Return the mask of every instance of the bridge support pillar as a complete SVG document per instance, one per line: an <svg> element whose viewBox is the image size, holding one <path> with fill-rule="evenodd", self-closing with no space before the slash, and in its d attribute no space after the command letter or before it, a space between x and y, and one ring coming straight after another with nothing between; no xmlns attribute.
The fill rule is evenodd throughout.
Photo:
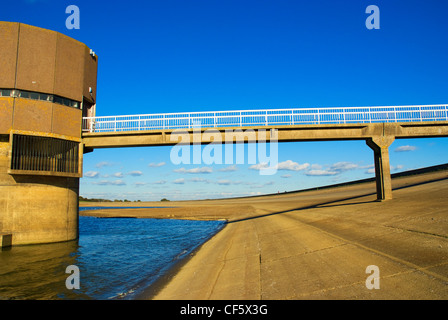
<svg viewBox="0 0 448 320"><path fill-rule="evenodd" d="M392 136L378 136L366 140L367 145L374 151L375 174L376 178L377 198L380 201L392 199L392 185L390 169L389 154L389 147L396 138Z"/></svg>

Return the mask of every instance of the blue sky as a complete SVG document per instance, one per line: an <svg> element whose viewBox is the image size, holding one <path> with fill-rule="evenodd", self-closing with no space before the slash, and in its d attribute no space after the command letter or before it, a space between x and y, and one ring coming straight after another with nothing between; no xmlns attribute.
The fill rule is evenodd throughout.
<svg viewBox="0 0 448 320"><path fill-rule="evenodd" d="M448 104L448 46L447 1L363 1L221 0L107 1L16 0L2 3L0 20L21 22L57 31L79 40L94 50L99 57L97 111L98 116L170 112L315 107L385 105ZM84 156L84 175L80 184L80 195L87 197L136 200L185 199L216 198L282 192L372 177L373 154L363 141L279 143L278 159L284 169L271 176L263 176L249 164L227 165L174 165L170 160L171 147L99 149ZM446 163L448 158L448 138L396 140L389 149L393 172ZM380 30L368 30L365 25L367 5L376 4L380 10ZM65 25L67 6L73 4L80 8L80 29L68 30Z"/></svg>

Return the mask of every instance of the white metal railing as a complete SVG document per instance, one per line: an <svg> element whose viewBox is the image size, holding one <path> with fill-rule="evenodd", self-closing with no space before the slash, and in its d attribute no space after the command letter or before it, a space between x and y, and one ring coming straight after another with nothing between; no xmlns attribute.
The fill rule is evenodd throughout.
<svg viewBox="0 0 448 320"><path fill-rule="evenodd" d="M208 112L174 113L136 115L84 117L82 126L83 132L103 132L136 131L192 128L199 127L205 128L216 127L272 126L285 125L318 124L338 124L361 123L396 122L448 121L448 105L418 105L414 106L388 106L354 107L314 108L279 109L226 111Z"/></svg>

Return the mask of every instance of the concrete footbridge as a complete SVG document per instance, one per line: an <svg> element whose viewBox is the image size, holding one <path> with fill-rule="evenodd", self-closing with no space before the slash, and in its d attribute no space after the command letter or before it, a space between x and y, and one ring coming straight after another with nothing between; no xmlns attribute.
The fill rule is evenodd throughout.
<svg viewBox="0 0 448 320"><path fill-rule="evenodd" d="M79 181L83 173L83 155L98 148L108 148L175 145L179 144L233 143L350 140L365 140L374 155L378 200L392 199L392 195L388 148L395 139L408 138L441 137L448 136L448 105L383 106L375 107L302 108L290 109L248 110L213 112L171 113L123 116L96 117L98 56L85 44L60 33L20 23L0 21L0 58L0 247L15 245L69 241L79 238Z"/></svg>
<svg viewBox="0 0 448 320"><path fill-rule="evenodd" d="M186 141L202 144L216 142L227 143L319 141L344 140L365 140L367 145L373 150L377 188L377 196L379 200L392 199L392 191L388 148L395 139L433 137L441 137L448 136L448 105L416 105L412 106L384 106L333 108L309 108L250 110L210 112L153 114L121 116L83 117L83 126L82 141L86 152L99 148L175 145Z"/></svg>

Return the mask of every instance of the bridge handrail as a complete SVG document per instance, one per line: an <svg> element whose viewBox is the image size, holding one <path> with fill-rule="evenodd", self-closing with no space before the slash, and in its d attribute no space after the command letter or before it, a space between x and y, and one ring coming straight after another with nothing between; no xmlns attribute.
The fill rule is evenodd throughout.
<svg viewBox="0 0 448 320"><path fill-rule="evenodd" d="M83 117L83 132L107 132L175 129L188 129L196 127L230 127L284 125L311 124L335 124L358 123L387 122L397 122L448 121L448 105L437 105L380 106L350 107L315 108L268 109L258 110L244 110L210 111L171 113L90 117Z"/></svg>

